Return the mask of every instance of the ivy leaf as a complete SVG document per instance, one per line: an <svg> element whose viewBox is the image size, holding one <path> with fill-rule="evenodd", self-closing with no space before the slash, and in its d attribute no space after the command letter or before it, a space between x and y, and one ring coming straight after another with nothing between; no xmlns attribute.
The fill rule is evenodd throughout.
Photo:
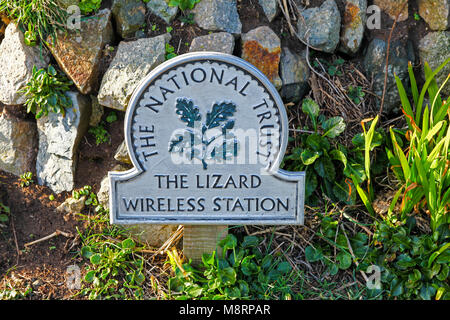
<svg viewBox="0 0 450 320"><path fill-rule="evenodd" d="M206 124L205 122L206 129L214 128L220 126L222 123L227 121L233 115L236 110L236 105L233 103L220 102L222 103L215 103L213 106L212 111L207 113L206 118ZM225 126L234 126L234 120L231 124L230 120Z"/></svg>
<svg viewBox="0 0 450 320"><path fill-rule="evenodd" d="M417 264L416 263L409 255L405 254L401 254L398 258L396 264L401 270L405 270L408 268L413 267Z"/></svg>
<svg viewBox="0 0 450 320"><path fill-rule="evenodd" d="M335 183L333 187L333 193L338 200L344 202L348 204L352 204L353 203L353 199L352 195L354 195L353 188L351 189L352 193L350 195L350 190L349 186L345 183L340 182L342 183L335 182Z"/></svg>
<svg viewBox="0 0 450 320"><path fill-rule="evenodd" d="M436 290L431 284L425 283L424 283L420 291L420 297L424 300L431 300L434 295L435 295L436 291Z"/></svg>
<svg viewBox="0 0 450 320"><path fill-rule="evenodd" d="M313 124L315 131L317 128L317 118L319 114L320 109L318 105L314 100L310 99L304 99L302 103L302 111L307 114L310 118Z"/></svg>
<svg viewBox="0 0 450 320"><path fill-rule="evenodd" d="M331 159L334 160L340 161L343 163L344 167L344 169L347 165L347 158L345 154L341 151L337 149L335 149L331 151L330 154Z"/></svg>
<svg viewBox="0 0 450 320"><path fill-rule="evenodd" d="M311 151L310 149L306 149L301 153L301 157L302 161L305 165L310 165L314 163L316 159L320 156L319 153L315 151Z"/></svg>
<svg viewBox="0 0 450 320"><path fill-rule="evenodd" d="M260 243L260 239L256 236L245 236L241 245L243 247L241 248L246 248L255 247Z"/></svg>
<svg viewBox="0 0 450 320"><path fill-rule="evenodd" d="M236 272L233 268L229 267L219 270L218 275L219 279L224 285L229 286L227 285L232 285L236 282L236 278L237 276Z"/></svg>
<svg viewBox="0 0 450 320"><path fill-rule="evenodd" d="M318 185L318 180L316 174L313 172L315 171L311 169L306 171L306 177L305 196L307 198L309 198L313 193L317 187Z"/></svg>
<svg viewBox="0 0 450 320"><path fill-rule="evenodd" d="M323 136L327 136L331 138L334 138L338 136L345 130L346 126L346 125L342 117L339 116L330 118L323 122L322 127L325 132Z"/></svg>
<svg viewBox="0 0 450 320"><path fill-rule="evenodd" d="M233 249L236 248L237 244L237 239L234 235L230 234L228 234L224 239L219 242L219 246L223 248L224 252L225 251L229 249Z"/></svg>
<svg viewBox="0 0 450 320"><path fill-rule="evenodd" d="M329 150L330 146L328 139L317 134L312 134L307 137L306 144L313 150L317 152L323 152L323 150Z"/></svg>
<svg viewBox="0 0 450 320"><path fill-rule="evenodd" d="M403 285L401 281L397 278L394 278L391 283L390 289L391 295L395 297L401 295L403 292Z"/></svg>
<svg viewBox="0 0 450 320"><path fill-rule="evenodd" d="M344 270L348 269L351 265L352 263L352 259L351 255L345 252L341 251L336 257L337 262L338 261L340 270L341 269Z"/></svg>
<svg viewBox="0 0 450 320"><path fill-rule="evenodd" d="M262 259L261 266L263 270L265 270L269 269L272 264L273 260L273 259L272 255L268 254Z"/></svg>
<svg viewBox="0 0 450 320"><path fill-rule="evenodd" d="M285 274L289 273L292 269L291 265L288 262L284 261L285 262L281 262L277 267L277 271L283 274Z"/></svg>
<svg viewBox="0 0 450 320"><path fill-rule="evenodd" d="M361 164L357 163L349 163L349 165L345 167L344 172L346 176L351 178L355 178L357 183L359 184L363 182L366 178L364 167Z"/></svg>
<svg viewBox="0 0 450 320"><path fill-rule="evenodd" d="M82 257L87 258L85 259L89 259L94 253L92 251L91 247L87 246L85 246L81 248L81 253Z"/></svg>
<svg viewBox="0 0 450 320"><path fill-rule="evenodd" d="M180 10L184 11L188 9L193 9L196 3L197 3L201 0L170 0L168 5L171 7L179 7L180 9Z"/></svg>
<svg viewBox="0 0 450 320"><path fill-rule="evenodd" d="M311 262L315 262L321 260L323 257L323 255L321 251L312 247L313 246L307 246L305 250L305 257L307 261Z"/></svg>
<svg viewBox="0 0 450 320"><path fill-rule="evenodd" d="M193 101L185 98L181 98L177 100L176 109L176 114L180 115L181 120L186 123L188 127L193 128L196 121L200 121L201 119L201 114L200 116L198 107L194 106L194 105Z"/></svg>
<svg viewBox="0 0 450 320"><path fill-rule="evenodd" d="M89 283L93 282L95 275L95 270L90 270L92 271L87 272L84 278L85 281Z"/></svg>
<svg viewBox="0 0 450 320"><path fill-rule="evenodd" d="M125 249L133 249L135 246L135 242L130 238L126 238L128 239L123 240L121 244L122 244L122 248Z"/></svg>
<svg viewBox="0 0 450 320"><path fill-rule="evenodd" d="M330 158L325 156L326 157L322 157L315 162L314 167L314 168L318 175L327 180L332 181L334 180L336 175L334 166Z"/></svg>
<svg viewBox="0 0 450 320"><path fill-rule="evenodd" d="M358 133L352 138L352 142L355 147L360 150L363 150L365 146L365 142L364 135L363 133Z"/></svg>
<svg viewBox="0 0 450 320"><path fill-rule="evenodd" d="M93 264L99 264L101 260L101 256L99 254L95 254L90 257L90 262Z"/></svg>

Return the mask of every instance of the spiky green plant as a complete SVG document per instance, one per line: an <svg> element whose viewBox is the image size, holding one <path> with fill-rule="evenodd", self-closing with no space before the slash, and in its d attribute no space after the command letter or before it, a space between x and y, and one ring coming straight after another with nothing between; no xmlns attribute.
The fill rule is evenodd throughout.
<svg viewBox="0 0 450 320"><path fill-rule="evenodd" d="M436 81L436 74L442 70L446 64L450 63L450 57L433 72L426 62L424 66L426 80L420 94L411 64L409 66L409 73L414 106L410 102L401 80L396 76L397 85L401 99L402 107L408 126L408 130L405 136L410 143L404 151L400 146L393 129L390 129L393 149L387 151L394 173L401 182L401 186L397 192L392 202L389 212L390 216L397 201L402 195L401 216L402 221L415 208L422 209L430 215L432 231L436 231L440 225L450 222L449 210L450 206L450 172L449 168L450 162L449 150L450 140L449 114L450 99L441 99L442 90L450 79L450 74L446 79L443 84L439 87ZM428 94L428 102L424 101Z"/></svg>
<svg viewBox="0 0 450 320"><path fill-rule="evenodd" d="M25 37L27 44L31 45L35 44L38 38L45 43L50 36L52 42L56 42L56 32L59 30L65 30L66 23L68 19L68 14L61 6L58 0L0 0L0 12L4 12L9 17L22 27L21 28L25 33Z"/></svg>

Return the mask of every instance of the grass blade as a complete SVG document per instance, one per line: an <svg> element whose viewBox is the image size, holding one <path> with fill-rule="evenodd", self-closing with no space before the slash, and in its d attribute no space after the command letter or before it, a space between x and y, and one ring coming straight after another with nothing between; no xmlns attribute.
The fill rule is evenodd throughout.
<svg viewBox="0 0 450 320"><path fill-rule="evenodd" d="M395 75L395 79L399 93L401 101L405 115L407 115L407 119L408 125L411 130L413 129L412 123L411 122L414 117L414 116L408 97L405 89L401 81L397 75Z"/></svg>
<svg viewBox="0 0 450 320"><path fill-rule="evenodd" d="M422 110L422 106L428 87L435 77L445 66L447 64L450 62L450 57L449 57L434 71L426 77L426 81L422 89L418 102L416 106L416 123L419 123L420 121L421 114Z"/></svg>
<svg viewBox="0 0 450 320"><path fill-rule="evenodd" d="M411 88L414 104L416 106L417 106L419 95L418 89L412 65L410 61L408 63L408 71L410 80Z"/></svg>
<svg viewBox="0 0 450 320"><path fill-rule="evenodd" d="M397 142L391 126L390 130L392 142L394 147L394 151L398 158L403 171L403 174L406 181L410 180L410 174L411 172L405 155L400 147Z"/></svg>

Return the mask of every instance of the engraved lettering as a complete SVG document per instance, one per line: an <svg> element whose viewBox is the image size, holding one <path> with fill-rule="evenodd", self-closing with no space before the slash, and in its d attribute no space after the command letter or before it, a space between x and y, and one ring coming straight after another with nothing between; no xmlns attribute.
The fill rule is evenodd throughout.
<svg viewBox="0 0 450 320"><path fill-rule="evenodd" d="M210 83L214 82L213 81L213 78L217 78L216 79L219 84L222 84L224 74L224 70L222 68L220 78L219 77L217 74L215 69L213 68L211 68L211 72Z"/></svg>
<svg viewBox="0 0 450 320"><path fill-rule="evenodd" d="M206 73L203 69L199 68L195 68L191 73L190 75L192 80L197 83L199 83L203 82L206 78ZM201 75L200 78L196 78L195 75L196 73L198 76L199 72L199 70Z"/></svg>

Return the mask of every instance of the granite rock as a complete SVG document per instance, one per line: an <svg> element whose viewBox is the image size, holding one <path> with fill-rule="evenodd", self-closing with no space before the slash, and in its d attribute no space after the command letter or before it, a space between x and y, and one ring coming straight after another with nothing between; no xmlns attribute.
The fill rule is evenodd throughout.
<svg viewBox="0 0 450 320"><path fill-rule="evenodd" d="M341 23L341 17L336 2L333 0L327 0L319 7L311 8L301 11L301 16L298 20L297 29L298 36L312 47L320 51L331 53L335 51L339 43Z"/></svg>
<svg viewBox="0 0 450 320"><path fill-rule="evenodd" d="M172 7L168 5L168 1L164 0L150 0L152 1L147 2L147 8L149 11L163 20L168 24L170 24L173 19L174 19L178 12L178 6Z"/></svg>
<svg viewBox="0 0 450 320"><path fill-rule="evenodd" d="M237 5L236 0L202 0L194 6L193 12L195 16L194 19L198 26L206 30L217 31L225 31L236 35L241 33L242 26L237 9Z"/></svg>
<svg viewBox="0 0 450 320"><path fill-rule="evenodd" d="M71 6L76 5L78 5L80 1L81 0L59 0L59 4L64 8L66 9Z"/></svg>
<svg viewBox="0 0 450 320"><path fill-rule="evenodd" d="M104 113L104 107L100 105L98 101L97 96L92 95L90 96L91 100L91 114L89 124L89 126L94 127L98 126Z"/></svg>
<svg viewBox="0 0 450 320"><path fill-rule="evenodd" d="M407 2L409 0L374 0L373 2L375 6L376 5L389 16L392 20L396 19L397 15L399 15L398 18L397 22L401 22L407 20L408 18L408 4L404 5L405 1ZM402 9L403 6L403 11Z"/></svg>
<svg viewBox="0 0 450 320"><path fill-rule="evenodd" d="M142 28L145 23L146 8L144 4L141 0L114 0L111 9L114 17L116 28L117 33L123 38L129 38L134 37L136 31Z"/></svg>
<svg viewBox="0 0 450 320"><path fill-rule="evenodd" d="M309 86L308 82L310 74L310 71L305 58L305 52L301 55L290 51L286 46L282 50L280 65L280 74L283 85L281 91L281 96L287 101L294 101L296 102L300 100L306 92Z"/></svg>
<svg viewBox="0 0 450 320"><path fill-rule="evenodd" d="M258 0L259 4L262 8L269 22L272 22L274 18L278 15L279 11L278 3L277 0Z"/></svg>
<svg viewBox="0 0 450 320"><path fill-rule="evenodd" d="M91 110L90 102L88 98L76 92L67 92L66 95L72 100L72 107L66 109L65 116L59 113L49 113L48 116L39 118L37 122L39 137L39 147L36 164L36 169L38 184L50 187L56 194L65 191L70 191L74 188L75 184L74 178L75 174L78 146L88 127Z"/></svg>
<svg viewBox="0 0 450 320"><path fill-rule="evenodd" d="M233 36L229 33L225 32L217 32L219 33L214 33L207 35L194 38L192 42L189 50L190 52L203 51L209 51L225 53L229 54L233 54L235 44L235 40Z"/></svg>
<svg viewBox="0 0 450 320"><path fill-rule="evenodd" d="M408 81L408 54L406 48L401 45L398 41L391 42L388 69L385 98L383 108L383 113L390 114L398 114L400 111L400 98L396 84L394 74L398 76L405 86L407 86ZM373 92L380 98L377 102L379 107L381 106L381 98L383 93L386 65L386 55L387 45L385 41L378 38L372 40L367 48L363 63L364 64L364 68L369 79L373 79Z"/></svg>
<svg viewBox="0 0 450 320"><path fill-rule="evenodd" d="M262 26L252 30L242 35L241 39L242 43L242 52L241 57L252 64L266 75L268 79L272 82L277 89L281 89L282 82L278 72L281 55L281 42L278 36L267 26Z"/></svg>
<svg viewBox="0 0 450 320"><path fill-rule="evenodd" d="M85 205L86 196L82 196L78 199L77 199L70 197L66 199L63 203L56 208L56 211L62 213L79 213L84 209Z"/></svg>
<svg viewBox="0 0 450 320"><path fill-rule="evenodd" d="M120 42L117 52L102 80L99 91L98 98L99 103L104 106L122 111L126 110L129 101L133 92L142 79L154 68L165 61L165 45L170 39L170 34L165 34L156 37L140 39L129 42Z"/></svg>
<svg viewBox="0 0 450 320"><path fill-rule="evenodd" d="M111 12L108 8L100 11L94 16L81 22L81 30L77 32L71 30L67 33L59 32L55 45L49 47L58 64L62 69L74 83L82 94L87 94L98 89L99 64L102 56L102 51L107 43L110 43L113 39L113 30L111 20Z"/></svg>
<svg viewBox="0 0 450 320"><path fill-rule="evenodd" d="M367 0L347 0L345 3L345 7L344 16L342 20L341 33L340 45L339 50L347 54L355 54L360 48L364 34L365 27L367 18L366 14L367 6Z"/></svg>
<svg viewBox="0 0 450 320"><path fill-rule="evenodd" d="M26 172L34 170L37 146L37 134L36 123L19 119L4 111L0 116L0 169L18 176Z"/></svg>
<svg viewBox="0 0 450 320"><path fill-rule="evenodd" d="M425 20L432 30L445 30L449 27L450 13L450 0L418 0L419 11L419 15Z"/></svg>
<svg viewBox="0 0 450 320"><path fill-rule="evenodd" d="M440 66L444 61L450 57L450 31L439 31L437 32L432 32L428 33L425 37L420 40L418 48L419 48L419 56L423 66L426 62L433 71ZM436 76L436 80L439 87L443 84L445 80L450 73L450 64L447 64ZM447 96L450 94L450 82L447 83L442 90L441 93Z"/></svg>
<svg viewBox="0 0 450 320"><path fill-rule="evenodd" d="M9 105L17 105L25 103L26 99L24 95L18 91L28 83L32 76L33 65L38 69L46 68L49 62L49 58L45 51L41 55L39 47L31 47L26 45L24 41L24 35L14 23L10 23L7 27L5 33L5 37L0 45L0 102Z"/></svg>
<svg viewBox="0 0 450 320"><path fill-rule="evenodd" d="M127 147L125 141L123 141L119 146L116 151L115 156L114 154L114 159L122 163L131 165L132 163L128 153Z"/></svg>

